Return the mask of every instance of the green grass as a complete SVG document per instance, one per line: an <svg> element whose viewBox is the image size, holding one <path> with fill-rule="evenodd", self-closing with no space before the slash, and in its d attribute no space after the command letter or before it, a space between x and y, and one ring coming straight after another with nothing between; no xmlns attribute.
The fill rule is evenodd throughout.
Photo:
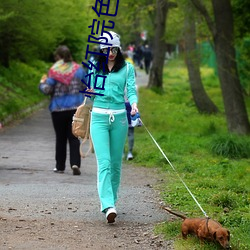
<svg viewBox="0 0 250 250"><path fill-rule="evenodd" d="M12 61L9 69L3 68L5 67L0 67L0 122L4 122L9 115L13 115L14 117L18 118L23 110L34 106L34 105L39 103L46 98L39 92L38 87L39 82L42 74L46 73L48 69L48 65L42 62L38 61L33 62L29 65L16 61Z"/></svg>
<svg viewBox="0 0 250 250"><path fill-rule="evenodd" d="M142 119L144 123L173 165L175 172L151 139L144 127L136 128L135 132L134 165L158 168L162 176L163 184L159 184L156 188L160 190L162 200L173 209L184 213L191 217L202 217L203 214L182 183L180 177L184 181L208 215L221 223L230 230L232 249L242 250L250 249L250 216L249 209L250 199L249 195L250 181L250 147L250 137L244 136L231 135L227 131L226 119L224 115L224 109L218 79L210 68L201 68L203 83L208 94L221 112L216 115L201 115L197 110L194 104L189 86L187 72L183 62L179 60L175 60L168 63L164 70L164 94L159 94L143 87L139 91L140 100L139 107ZM201 248L199 241L191 236L191 241L185 242L179 237L181 220L177 220L157 225L155 231L169 239L175 239L175 248L179 250L184 249L218 249L216 245L212 243L206 244ZM250 104L249 97L246 101L249 113Z"/></svg>

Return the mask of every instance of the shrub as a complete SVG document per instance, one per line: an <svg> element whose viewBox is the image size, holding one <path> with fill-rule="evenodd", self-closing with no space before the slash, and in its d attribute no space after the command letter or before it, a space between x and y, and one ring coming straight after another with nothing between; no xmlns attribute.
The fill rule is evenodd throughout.
<svg viewBox="0 0 250 250"><path fill-rule="evenodd" d="M212 205L223 208L227 208L232 209L236 207L237 205L235 199L234 199L232 194L230 194L227 192L220 192L222 193L215 194L212 198L210 202Z"/></svg>
<svg viewBox="0 0 250 250"><path fill-rule="evenodd" d="M234 135L229 135L223 136L223 135L213 139L211 145L211 150L213 154L217 155L234 159L245 158L249 158L250 154L250 149L249 142L247 142L247 138L242 138L238 136Z"/></svg>

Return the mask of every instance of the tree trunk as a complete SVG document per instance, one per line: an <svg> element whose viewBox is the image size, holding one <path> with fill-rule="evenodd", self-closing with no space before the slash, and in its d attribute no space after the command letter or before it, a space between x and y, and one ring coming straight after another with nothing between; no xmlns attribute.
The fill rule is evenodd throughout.
<svg viewBox="0 0 250 250"><path fill-rule="evenodd" d="M192 6L187 6L187 9L185 21L185 49L186 61L188 72L190 85L193 98L197 108L200 113L206 113L210 114L219 112L216 106L211 100L207 94L202 83L200 72L200 59L199 55L197 51L196 42L196 35L195 18L189 14L193 11Z"/></svg>
<svg viewBox="0 0 250 250"><path fill-rule="evenodd" d="M212 0L215 24L211 18L204 4L199 0L191 0L194 5L204 17L211 32L212 33L218 68L218 73L221 86L228 129L231 132L239 134L250 134L250 125L244 99L243 91L240 84L237 68L234 44L233 19L232 8L229 0Z"/></svg>
<svg viewBox="0 0 250 250"><path fill-rule="evenodd" d="M232 9L230 4L230 0L212 0L213 8L215 19L215 26L216 32L213 38L214 40L215 49L218 67L218 73L221 85L222 92L226 116L227 120L228 128L230 132L234 132L238 134L246 134L250 133L250 126L249 122L242 89L239 79L237 68L235 50L234 46L233 27L233 20Z"/></svg>
<svg viewBox="0 0 250 250"><path fill-rule="evenodd" d="M168 1L166 0L157 0L156 2L155 33L153 49L153 59L152 66L150 71L148 87L150 88L152 87L156 87L160 89L163 89L163 82L162 80L164 63L166 50L166 47L164 39L165 30L166 24L166 20L168 8Z"/></svg>

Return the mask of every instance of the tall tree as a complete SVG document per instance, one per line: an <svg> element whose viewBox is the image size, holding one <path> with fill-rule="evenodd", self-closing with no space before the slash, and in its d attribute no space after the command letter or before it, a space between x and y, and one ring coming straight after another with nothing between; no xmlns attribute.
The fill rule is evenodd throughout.
<svg viewBox="0 0 250 250"><path fill-rule="evenodd" d="M203 15L212 34L215 50L218 68L218 73L221 86L224 105L228 129L231 132L239 134L250 134L250 125L247 112L242 89L239 78L236 61L236 55L234 45L233 16L230 0L211 0L212 2L214 17L214 22L203 3L199 0L191 0L194 5L200 12Z"/></svg>
<svg viewBox="0 0 250 250"><path fill-rule="evenodd" d="M245 37L250 35L250 28L249 30L250 24L250 12L245 10L249 10L250 6L250 1L248 0L232 0L232 5L234 17L235 31L236 37L241 38Z"/></svg>
<svg viewBox="0 0 250 250"><path fill-rule="evenodd" d="M200 58L199 54L197 50L196 37L196 31L195 18L193 12L194 8L193 8L192 4L188 3L185 7L185 18L184 37L185 43L184 50L185 48L186 61L188 72L190 85L193 98L197 108L200 113L207 113L209 114L218 112L218 108L216 106L211 100L207 94L202 83L200 72Z"/></svg>
<svg viewBox="0 0 250 250"><path fill-rule="evenodd" d="M162 78L163 74L163 69L165 57L166 49L166 43L164 39L164 36L166 28L166 23L168 10L173 7L177 7L178 6L174 3L170 2L167 0L157 0L156 3L155 29L155 33L153 45L154 55L152 65L150 72L149 80L148 85L149 88L154 87L161 89L163 88L163 82Z"/></svg>
<svg viewBox="0 0 250 250"><path fill-rule="evenodd" d="M49 56L58 45L62 43L67 43L73 53L81 51L85 42L86 44L87 40L85 35L88 28L87 21L88 13L84 7L86 6L85 0L81 0L72 2L62 0L52 1L36 0L36 5L34 9L34 0L17 1L15 0L0 0L0 12L1 16L0 21L0 63L8 68L10 60L19 60L27 62L36 59L40 59L47 60Z"/></svg>
<svg viewBox="0 0 250 250"><path fill-rule="evenodd" d="M126 49L124 45L134 42L137 44L139 44L143 42L141 38L140 39L140 34L143 30L147 29L147 36L149 40L151 40L154 21L155 11L155 0L142 0L138 1L130 0L120 1L118 15L114 19L116 24L115 29L122 37L122 42L123 42L122 46Z"/></svg>
<svg viewBox="0 0 250 250"><path fill-rule="evenodd" d="M236 40L237 52L238 67L240 76L241 84L243 86L244 90L244 94L250 96L250 80L249 82L250 76L250 48L249 50L250 42L250 13L245 10L250 9L250 1L248 0L232 0L232 5L234 17L234 24Z"/></svg>

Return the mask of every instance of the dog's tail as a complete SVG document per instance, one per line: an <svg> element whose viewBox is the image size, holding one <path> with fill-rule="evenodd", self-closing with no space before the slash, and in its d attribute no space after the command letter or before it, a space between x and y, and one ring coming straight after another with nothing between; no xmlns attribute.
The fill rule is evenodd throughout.
<svg viewBox="0 0 250 250"><path fill-rule="evenodd" d="M180 214L176 212L174 212L170 209L164 206L162 206L162 208L172 214L185 220L187 217L184 215Z"/></svg>

